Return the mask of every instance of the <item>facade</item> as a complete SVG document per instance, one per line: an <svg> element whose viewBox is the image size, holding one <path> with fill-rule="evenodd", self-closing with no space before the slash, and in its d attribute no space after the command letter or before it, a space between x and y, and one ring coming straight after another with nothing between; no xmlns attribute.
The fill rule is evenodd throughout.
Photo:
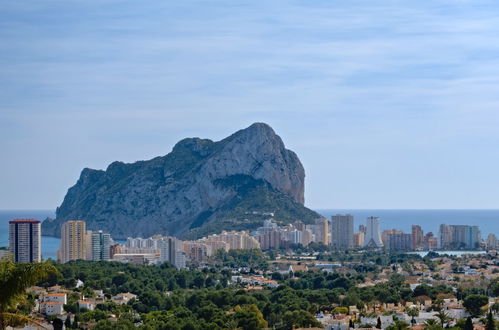
<svg viewBox="0 0 499 330"><path fill-rule="evenodd" d="M364 243L364 247L368 247L379 248L383 247L383 245L381 237L379 221L379 217L371 216L367 218L366 225L366 234Z"/></svg>
<svg viewBox="0 0 499 330"><path fill-rule="evenodd" d="M362 232L357 232L359 233L355 233L353 237L353 241L354 247L358 248L364 246L364 242L365 234Z"/></svg>
<svg viewBox="0 0 499 330"><path fill-rule="evenodd" d="M313 239L312 241L326 245L329 245L329 223L327 219L321 218L316 221L315 224L306 225L306 229L310 230L313 235Z"/></svg>
<svg viewBox="0 0 499 330"><path fill-rule="evenodd" d="M270 231L267 231L262 233L257 236L257 238L260 244L261 249L265 250L272 249L277 249L280 247L281 243L281 232L278 230L274 230Z"/></svg>
<svg viewBox="0 0 499 330"><path fill-rule="evenodd" d="M239 232L235 231L226 232L228 231L224 231L220 234L216 235L212 235L206 238L206 241L214 242L218 241L227 243L229 249L260 249L260 244L256 237L250 236L247 232L243 231Z"/></svg>
<svg viewBox="0 0 499 330"><path fill-rule="evenodd" d="M32 219L17 219L9 221L9 250L14 256L14 261L22 263L27 262L41 262L41 225L40 221Z"/></svg>
<svg viewBox="0 0 499 330"><path fill-rule="evenodd" d="M87 259L86 252L87 252L85 243L86 243L85 237L86 233L86 225L85 221L77 220L72 220L64 223L61 228L61 236L60 249L58 253L61 263L65 263L72 260L83 260Z"/></svg>
<svg viewBox="0 0 499 330"><path fill-rule="evenodd" d="M119 254L113 254L113 261L132 264L137 265L153 265L158 263L159 261L159 254L151 253L124 254L117 253Z"/></svg>
<svg viewBox="0 0 499 330"><path fill-rule="evenodd" d="M438 241L437 237L434 236L432 232L429 232L425 235L424 240L424 248L431 251L437 249L438 247Z"/></svg>
<svg viewBox="0 0 499 330"><path fill-rule="evenodd" d="M184 241L183 244L183 250L187 257L189 261L193 262L194 263L204 263L207 261L209 254L209 247L205 244L200 242L194 241Z"/></svg>
<svg viewBox="0 0 499 330"><path fill-rule="evenodd" d="M490 233L492 234L489 234L486 241L486 245L487 249L492 250L497 248L498 244L498 240L496 236L497 235Z"/></svg>
<svg viewBox="0 0 499 330"><path fill-rule="evenodd" d="M418 250L423 248L424 246L424 234L422 229L421 226L417 225L412 225L412 249L414 250Z"/></svg>
<svg viewBox="0 0 499 330"><path fill-rule="evenodd" d="M384 246L386 246L388 245L389 235L399 234L403 234L403 231L395 229L391 229L387 230L384 230L381 234L381 239Z"/></svg>
<svg viewBox="0 0 499 330"><path fill-rule="evenodd" d="M160 252L160 262L169 262L177 268L185 268L186 260L185 255L183 251L182 241L179 240L174 237L163 237L158 240L158 245Z"/></svg>
<svg viewBox="0 0 499 330"><path fill-rule="evenodd" d="M113 259L114 255L118 254L122 254L125 253L125 248L120 244L117 243L110 246L110 258Z"/></svg>
<svg viewBox="0 0 499 330"><path fill-rule="evenodd" d="M106 260L110 260L110 256L111 238L110 234L104 232L100 230L98 231L92 232L92 261Z"/></svg>
<svg viewBox="0 0 499 330"><path fill-rule="evenodd" d="M331 230L331 244L334 248L339 249L349 249L353 247L353 239L354 217L350 214L338 214L333 216L332 215Z"/></svg>
<svg viewBox="0 0 499 330"><path fill-rule="evenodd" d="M412 238L412 234L400 233L396 233L398 234L392 234L388 235L388 240L387 245L388 249L393 250L398 250L407 251L412 250L413 246Z"/></svg>
<svg viewBox="0 0 499 330"><path fill-rule="evenodd" d="M481 239L481 234L478 226L460 225L450 225L442 224L440 227L440 241L439 239L441 249L476 249L480 247Z"/></svg>
<svg viewBox="0 0 499 330"><path fill-rule="evenodd" d="M40 310L40 313L47 315L60 315L64 312L63 303L55 302L41 302L39 306Z"/></svg>

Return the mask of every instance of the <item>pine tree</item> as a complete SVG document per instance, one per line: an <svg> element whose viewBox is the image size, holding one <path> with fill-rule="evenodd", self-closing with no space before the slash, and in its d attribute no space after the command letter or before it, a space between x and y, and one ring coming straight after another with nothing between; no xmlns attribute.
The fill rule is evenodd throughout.
<svg viewBox="0 0 499 330"><path fill-rule="evenodd" d="M71 320L69 315L68 314L64 323L66 329L70 329L71 327Z"/></svg>
<svg viewBox="0 0 499 330"><path fill-rule="evenodd" d="M72 325L74 329L78 329L78 315L75 315L74 317L73 324L74 325Z"/></svg>
<svg viewBox="0 0 499 330"><path fill-rule="evenodd" d="M474 329L473 324L472 318L470 315L466 320L466 322L464 326L464 329L462 330L472 330Z"/></svg>
<svg viewBox="0 0 499 330"><path fill-rule="evenodd" d="M487 330L494 330L496 329L495 322L494 317L493 319L492 311L489 310L486 321L485 328Z"/></svg>

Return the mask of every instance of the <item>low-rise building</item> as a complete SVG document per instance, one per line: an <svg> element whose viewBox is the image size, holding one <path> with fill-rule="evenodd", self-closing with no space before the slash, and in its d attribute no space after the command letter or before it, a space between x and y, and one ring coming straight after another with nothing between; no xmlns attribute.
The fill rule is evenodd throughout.
<svg viewBox="0 0 499 330"><path fill-rule="evenodd" d="M79 300L78 303L80 309L86 309L90 311L92 311L94 310L96 305L94 300L90 300L90 299L88 300Z"/></svg>
<svg viewBox="0 0 499 330"><path fill-rule="evenodd" d="M49 301L44 301L40 303L40 313L47 315L61 315L64 311L64 307L63 309L64 304L59 302Z"/></svg>
<svg viewBox="0 0 499 330"><path fill-rule="evenodd" d="M110 299L117 304L122 305L126 304L132 299L136 298L137 296L131 293L121 293L114 296Z"/></svg>
<svg viewBox="0 0 499 330"><path fill-rule="evenodd" d="M67 297L66 293L52 292L54 293L48 293L43 296L42 301L45 302L55 302L65 304L67 303Z"/></svg>

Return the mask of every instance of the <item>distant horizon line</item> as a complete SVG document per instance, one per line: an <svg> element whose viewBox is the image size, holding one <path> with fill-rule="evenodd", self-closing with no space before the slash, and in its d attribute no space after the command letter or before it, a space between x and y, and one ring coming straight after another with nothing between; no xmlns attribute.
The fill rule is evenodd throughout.
<svg viewBox="0 0 499 330"><path fill-rule="evenodd" d="M308 208L315 211L329 211L333 210L344 211L354 210L359 211L369 211L373 210L380 211L461 211L499 211L499 208L327 208L321 207L317 208L307 207ZM55 209L32 208L34 209L0 209L0 212L4 212L27 211L31 212L36 211L49 211L54 212L57 210Z"/></svg>

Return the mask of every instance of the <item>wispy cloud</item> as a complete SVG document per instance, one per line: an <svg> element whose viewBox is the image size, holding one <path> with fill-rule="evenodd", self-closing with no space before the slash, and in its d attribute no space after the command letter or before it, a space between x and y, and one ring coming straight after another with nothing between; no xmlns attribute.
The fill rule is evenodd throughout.
<svg viewBox="0 0 499 330"><path fill-rule="evenodd" d="M130 161L168 152L177 139L189 134L218 139L254 121L269 121L283 137L287 145L300 155L307 168L307 200L310 206L325 207L497 207L498 179L494 174L499 160L489 155L498 142L499 106L499 27L498 4L492 1L334 1L291 1L253 2L231 1L134 2L118 1L3 1L0 5L0 150L6 161L0 162L0 208L35 208L56 206L83 166L104 167L115 158ZM45 193L28 194L20 188L29 183L23 173L28 170L33 171L33 177L44 177L39 186ZM59 160L55 163L42 161L37 168L17 166L27 155ZM474 198L455 189L458 180L464 190L480 189L488 193ZM440 182L431 194L426 186L432 182ZM408 175L406 169L421 169L427 169ZM477 170L490 175L485 178L474 174ZM352 186L344 192L330 188ZM444 174L451 168L455 176ZM448 196L440 205L439 197ZM373 196L369 191L381 192Z"/></svg>

